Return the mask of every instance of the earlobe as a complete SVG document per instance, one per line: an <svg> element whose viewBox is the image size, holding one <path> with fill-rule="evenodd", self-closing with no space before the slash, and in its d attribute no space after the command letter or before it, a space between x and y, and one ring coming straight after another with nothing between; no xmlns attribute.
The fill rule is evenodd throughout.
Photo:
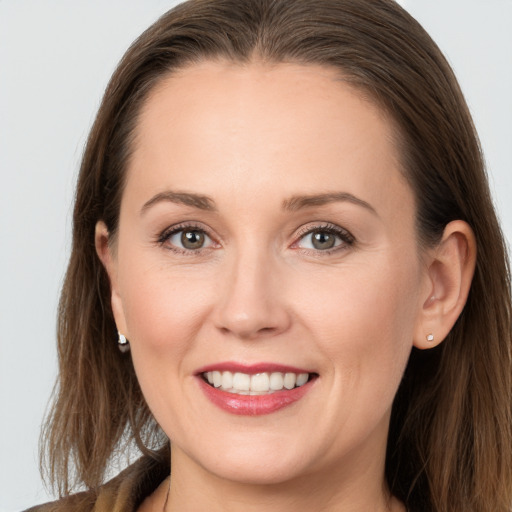
<svg viewBox="0 0 512 512"><path fill-rule="evenodd" d="M458 220L449 223L445 228L441 242L430 252L428 264L428 286L419 319L415 330L414 345L420 349L427 349L436 346L443 341L450 331L464 308L469 292L474 272L477 251L475 238L472 229L466 222Z"/></svg>
<svg viewBox="0 0 512 512"><path fill-rule="evenodd" d="M121 299L118 287L117 264L110 239L110 235L107 227L103 221L97 221L95 229L95 246L98 256L104 267L109 279L111 292L111 306L117 328L121 332L126 333L126 327Z"/></svg>

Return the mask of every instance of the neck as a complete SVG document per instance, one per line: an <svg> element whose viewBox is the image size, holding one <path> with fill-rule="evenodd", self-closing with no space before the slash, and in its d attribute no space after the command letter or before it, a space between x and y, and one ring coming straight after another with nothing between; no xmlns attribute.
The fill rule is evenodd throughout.
<svg viewBox="0 0 512 512"><path fill-rule="evenodd" d="M376 512L405 511L404 507L390 495L384 480L383 461L374 460L363 468L355 461L348 460L341 469L339 462L335 467L327 468L320 473L316 472L279 483L263 484L240 482L224 479L204 469L173 445L171 458L172 476L165 512L185 512L199 510L207 510L211 512L254 512L264 510L268 512L309 512L313 510L321 510L327 512L366 512L370 510Z"/></svg>

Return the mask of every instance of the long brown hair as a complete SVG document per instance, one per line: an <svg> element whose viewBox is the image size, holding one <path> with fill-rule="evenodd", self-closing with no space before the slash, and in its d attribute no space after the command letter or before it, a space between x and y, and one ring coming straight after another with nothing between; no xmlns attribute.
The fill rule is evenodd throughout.
<svg viewBox="0 0 512 512"><path fill-rule="evenodd" d="M86 146L77 187L73 221L73 247L59 306L58 345L60 372L53 405L43 437L48 456L49 476L65 494L78 482L92 488L100 483L110 460L133 440L145 454L158 446L160 432L141 394L130 358L119 354L116 344L116 330L110 305L108 278L93 248L95 223L102 218L113 237L116 232L125 171L132 147L132 137L140 108L155 84L178 68L209 59L225 59L242 64L256 58L272 63L291 62L332 66L388 113L395 124L404 173L416 196L418 237L420 245L436 245L447 223L458 218L468 222L476 235L478 252L475 275L465 309L444 343L429 351L413 350L393 406L386 462L386 477L390 490L412 510L448 512L512 510L512 460L510 280L505 246L492 204L478 139L467 107L450 66L423 28L392 0L190 0L169 11L135 41L121 61L108 86Z"/></svg>

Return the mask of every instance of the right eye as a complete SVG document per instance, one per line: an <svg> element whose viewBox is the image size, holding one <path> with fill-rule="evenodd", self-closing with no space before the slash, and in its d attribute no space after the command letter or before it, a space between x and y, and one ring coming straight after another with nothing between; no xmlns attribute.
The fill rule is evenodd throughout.
<svg viewBox="0 0 512 512"><path fill-rule="evenodd" d="M176 250L179 252L196 252L213 246L214 242L205 231L194 226L179 226L163 233L159 238L159 243L169 245L171 249Z"/></svg>

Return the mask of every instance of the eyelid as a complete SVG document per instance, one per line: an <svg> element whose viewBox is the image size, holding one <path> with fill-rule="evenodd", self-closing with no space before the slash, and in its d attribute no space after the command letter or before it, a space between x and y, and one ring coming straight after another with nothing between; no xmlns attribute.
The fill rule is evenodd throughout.
<svg viewBox="0 0 512 512"><path fill-rule="evenodd" d="M219 245L214 236L212 235L210 230L202 223L193 221L186 221L167 227L157 235L156 241L159 245L164 246L168 244L166 248L181 254L199 254L204 251L209 250ZM205 236L209 238L212 243L210 246L198 248L199 249L188 249L179 247L168 243L171 237L176 234L183 231L199 231L205 234Z"/></svg>
<svg viewBox="0 0 512 512"><path fill-rule="evenodd" d="M296 240L291 247L294 248L312 253L326 255L338 251L346 249L348 246L352 246L356 241L355 237L345 228L329 222L323 222L321 223L309 223L299 228L295 236ZM299 247L298 244L308 235L315 232L320 232L324 231L339 237L343 242L330 249L321 250L319 249L308 249Z"/></svg>
<svg viewBox="0 0 512 512"><path fill-rule="evenodd" d="M294 236L295 241L292 243L291 248L297 249L305 252L325 255L345 249L355 243L355 237L348 230L330 222L309 222L299 228ZM167 227L156 236L156 243L164 247L167 243L167 248L175 252L183 254L197 254L220 247L220 243L216 239L209 228L200 222L194 221L185 221ZM186 230L203 232L210 240L212 245L195 249L188 249L169 244L169 239L175 234ZM302 239L309 234L322 231L330 233L340 238L342 242L330 249L317 249L301 248L298 245Z"/></svg>

